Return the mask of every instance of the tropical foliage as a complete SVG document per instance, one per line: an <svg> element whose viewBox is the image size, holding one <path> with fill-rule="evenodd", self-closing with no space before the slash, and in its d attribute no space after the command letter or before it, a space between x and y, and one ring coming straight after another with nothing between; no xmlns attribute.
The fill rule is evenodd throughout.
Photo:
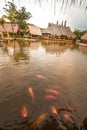
<svg viewBox="0 0 87 130"><path fill-rule="evenodd" d="M51 1L51 3L54 3L54 9L57 3L61 3L61 8L66 7L64 8L72 6L73 4L74 6L77 5L81 7L84 3L85 4L84 8L87 9L87 0L33 0L35 4L37 3L40 4L40 5L45 3L46 2ZM18 0L20 4L22 1L22 0ZM31 2L32 0L28 0L26 1ZM8 0L3 0L6 2ZM14 2L16 0L11 0Z"/></svg>
<svg viewBox="0 0 87 130"><path fill-rule="evenodd" d="M0 19L0 25L2 25L2 26L6 33L6 30L4 26L5 20L3 15Z"/></svg>
<svg viewBox="0 0 87 130"><path fill-rule="evenodd" d="M16 22L15 18L16 10L16 6L11 2L9 2L7 3L5 8L3 8L6 14L5 16L4 14L4 18L5 18L10 21L12 28L13 34L14 36L14 27L13 27L15 22Z"/></svg>
<svg viewBox="0 0 87 130"><path fill-rule="evenodd" d="M17 24L18 26L18 30L19 34L22 34L23 35L27 30L28 25L27 20L29 20L31 17L32 16L31 13L26 11L25 7L22 7L18 10L15 4L11 2L8 2L3 9L5 11L5 15L2 16L2 18L0 18L0 22L4 29L5 18L6 19L11 23L13 34L14 36L14 24Z"/></svg>
<svg viewBox="0 0 87 130"><path fill-rule="evenodd" d="M76 38L80 40L81 36L85 33L87 32L87 30L82 31L78 29L75 29L74 34L78 37Z"/></svg>
<svg viewBox="0 0 87 130"><path fill-rule="evenodd" d="M26 31L27 33L28 25L26 21L31 18L31 13L26 11L25 7L20 7L22 8L17 11L16 12L16 16L15 17L17 25L18 23L19 30L19 34L21 34L21 31L23 35Z"/></svg>

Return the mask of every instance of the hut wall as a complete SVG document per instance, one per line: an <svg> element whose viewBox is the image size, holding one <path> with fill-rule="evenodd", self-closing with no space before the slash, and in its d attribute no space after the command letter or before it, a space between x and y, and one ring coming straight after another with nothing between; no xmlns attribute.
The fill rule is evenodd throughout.
<svg viewBox="0 0 87 130"><path fill-rule="evenodd" d="M30 34L27 36L30 38L39 39L40 37L41 36Z"/></svg>
<svg viewBox="0 0 87 130"><path fill-rule="evenodd" d="M81 42L86 43L87 43L87 40L81 40Z"/></svg>
<svg viewBox="0 0 87 130"><path fill-rule="evenodd" d="M49 34L47 34L43 33L42 35L43 39L53 39L53 35Z"/></svg>

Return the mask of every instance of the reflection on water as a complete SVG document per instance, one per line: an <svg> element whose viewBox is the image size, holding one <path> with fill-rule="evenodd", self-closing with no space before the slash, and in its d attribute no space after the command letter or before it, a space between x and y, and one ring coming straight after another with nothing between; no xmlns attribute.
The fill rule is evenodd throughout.
<svg viewBox="0 0 87 130"><path fill-rule="evenodd" d="M8 55L8 56L12 57L15 62L19 62L21 60L26 60L24 61L29 60L28 54L27 53L29 45L29 43L24 43L26 42L19 40L21 41L16 41L10 42L3 44L5 43L2 43L3 47L3 53Z"/></svg>
<svg viewBox="0 0 87 130"><path fill-rule="evenodd" d="M51 53L59 54L59 55L65 51L67 49L73 46L71 45L73 44L67 43L67 44L63 42L61 43L62 42L58 43L53 42L55 43L51 43L47 42L49 43L43 43L43 45L46 50L46 52Z"/></svg>
<svg viewBox="0 0 87 130"><path fill-rule="evenodd" d="M65 129L72 130L79 129L79 127L83 125L82 120L87 117L87 60L87 48L79 47L70 43L54 43L38 42L18 41L13 41L11 42L9 41L5 43L0 43L0 128L11 130L15 129L32 130L49 130L47 129L54 130L59 129L63 130Z"/></svg>

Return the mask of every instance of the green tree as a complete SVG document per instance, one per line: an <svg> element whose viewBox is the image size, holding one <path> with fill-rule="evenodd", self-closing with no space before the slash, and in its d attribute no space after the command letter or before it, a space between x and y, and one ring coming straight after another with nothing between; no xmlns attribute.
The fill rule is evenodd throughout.
<svg viewBox="0 0 87 130"><path fill-rule="evenodd" d="M77 39L80 39L83 34L87 32L87 30L82 31L78 29L75 29L74 33L77 37Z"/></svg>
<svg viewBox="0 0 87 130"><path fill-rule="evenodd" d="M17 11L16 9L16 5L14 3L10 2L8 2L6 6L5 4L6 7L2 9L4 9L6 13L7 14L3 16L10 21L13 33L14 36L14 25L16 22L15 16Z"/></svg>
<svg viewBox="0 0 87 130"><path fill-rule="evenodd" d="M79 29L75 29L74 33L77 37L77 39L80 39L81 35L81 31Z"/></svg>
<svg viewBox="0 0 87 130"><path fill-rule="evenodd" d="M25 7L21 7L21 9L19 9L16 13L16 14L15 18L18 25L18 30L19 34L23 34L22 35L27 31L28 27L27 20L28 20L32 17L31 13L26 11Z"/></svg>
<svg viewBox="0 0 87 130"><path fill-rule="evenodd" d="M7 14L3 16L10 21L12 28L13 34L14 36L14 24L18 24L18 30L19 34L24 35L25 31L26 32L28 28L27 19L28 21L31 17L31 13L26 11L25 7L21 7L21 9L17 10L17 9L16 5L12 2L8 2L5 8L3 8L5 11L6 13Z"/></svg>

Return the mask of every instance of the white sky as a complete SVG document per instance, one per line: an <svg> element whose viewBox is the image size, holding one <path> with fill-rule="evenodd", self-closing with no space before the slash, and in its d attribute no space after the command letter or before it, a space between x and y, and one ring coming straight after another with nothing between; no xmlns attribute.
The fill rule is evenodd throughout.
<svg viewBox="0 0 87 130"><path fill-rule="evenodd" d="M40 27L42 27L46 28L48 26L48 22L51 22L56 23L57 19L61 24L62 20L67 20L67 25L71 27L72 30L76 29L74 28L83 29L87 29L87 12L85 10L84 3L82 7L82 8L77 7L73 7L73 6L69 8L66 9L66 11L62 10L62 11L60 10L61 4L61 3L56 4L55 15L54 14L54 0L51 4L51 0L48 0L48 2L43 2L40 7L40 5L34 2L34 0L20 0L18 1L22 1L20 3L16 0L14 0L16 5L17 5L18 8L22 6L25 6L27 10L27 11L31 12L32 16L32 17L29 21L29 23L32 23ZM1 4L0 2L0 17L3 13L2 8L3 8L5 4L4 0L0 0ZM8 0L10 1L12 0Z"/></svg>

